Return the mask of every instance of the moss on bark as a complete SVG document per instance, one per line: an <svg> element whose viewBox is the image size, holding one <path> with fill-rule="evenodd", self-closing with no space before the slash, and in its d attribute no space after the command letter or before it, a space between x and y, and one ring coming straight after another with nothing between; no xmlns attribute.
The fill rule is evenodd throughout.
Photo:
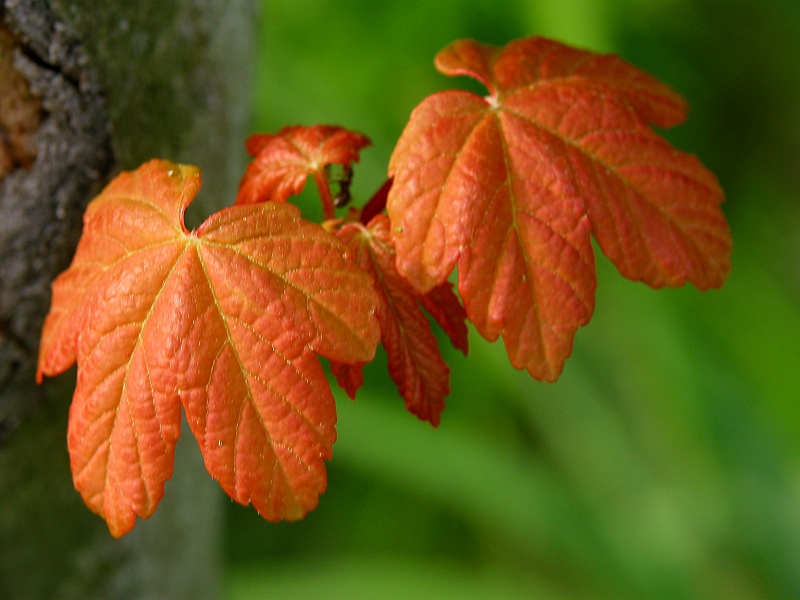
<svg viewBox="0 0 800 600"><path fill-rule="evenodd" d="M84 206L116 170L133 168L154 156L195 164L203 168L204 186L197 211L207 212L232 201L243 165L242 142L246 133L254 5L246 0L112 0L4 0L0 6L0 18L15 35L14 66L42 103L42 122L30 138L37 156L31 165L18 165L0 180L0 405L0 598L11 600L17 598L215 598L216 594L221 493L203 469L202 460L186 426L177 448L175 471L157 513L120 540L112 540L102 520L88 511L72 485L66 450L66 419L72 387L68 376L47 383L48 397L33 382L40 327L48 307L50 281L68 264L76 245Z"/></svg>

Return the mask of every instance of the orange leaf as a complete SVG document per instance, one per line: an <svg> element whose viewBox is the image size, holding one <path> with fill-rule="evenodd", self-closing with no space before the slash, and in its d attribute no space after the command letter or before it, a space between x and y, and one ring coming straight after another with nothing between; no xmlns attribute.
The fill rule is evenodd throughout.
<svg viewBox="0 0 800 600"><path fill-rule="evenodd" d="M241 183L236 203L241 204L269 201L284 202L289 196L298 194L302 191L309 175L323 176L325 165L338 164L348 167L359 160L359 151L371 143L367 136L335 126L317 125L309 127L299 126L286 127L277 134L261 134L250 136L245 143L248 153L255 157L247 168Z"/></svg>
<svg viewBox="0 0 800 600"><path fill-rule="evenodd" d="M147 518L156 509L172 471L174 446L179 433L181 403L201 448L208 471L237 503L251 504L268 520L297 519L315 507L326 485L324 459L330 458L335 435L335 405L316 353L345 362L370 361L380 334L373 311L376 301L369 277L353 267L340 242L320 227L301 220L296 207L273 203L231 207L214 214L194 232L184 229L183 213L201 186L197 168L153 160L133 172L120 174L89 206L84 219L84 232L72 264L54 283L52 307L43 331L37 379L63 371L77 360L78 378L68 426L68 445L75 484L88 506L105 518L113 535L121 536L134 526L136 516Z"/></svg>
<svg viewBox="0 0 800 600"><path fill-rule="evenodd" d="M484 98L464 91L448 91L428 97L415 109L390 161L389 175L395 179L387 201L399 270L423 293L444 282L457 265L460 291L468 317L487 340L503 337L512 364L543 380L556 380L571 350L576 329L588 322L594 309L595 269L590 233L625 276L656 287L680 285L689 280L701 289L721 286L730 268L731 235L719 206L724 196L714 176L693 156L675 150L649 127L648 122L664 127L679 123L685 117L685 104L677 94L648 75L613 56L601 56L540 38L515 41L501 49L464 39L446 47L436 58L437 69L448 75L470 75L487 85L490 95Z"/></svg>
<svg viewBox="0 0 800 600"><path fill-rule="evenodd" d="M436 427L439 423L445 397L449 394L449 368L442 358L437 341L423 312L421 305L426 307L451 338L455 346L467 353L467 332L464 310L448 282L436 287L426 294L419 293L396 271L395 255L389 231L389 221L385 214L377 214L366 227L359 223L347 223L337 231L337 236L345 242L361 267L373 277L380 301L377 314L381 329L381 341L387 352L389 372L404 399L409 411ZM352 399L363 381L361 365L344 365L333 362L332 370L340 385Z"/></svg>

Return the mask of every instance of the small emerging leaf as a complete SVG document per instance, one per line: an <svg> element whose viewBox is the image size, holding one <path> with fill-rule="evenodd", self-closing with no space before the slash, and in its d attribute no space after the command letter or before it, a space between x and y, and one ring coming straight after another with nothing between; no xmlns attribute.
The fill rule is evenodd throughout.
<svg viewBox="0 0 800 600"><path fill-rule="evenodd" d="M54 282L52 306L43 330L37 379L63 371L77 360L78 378L68 426L68 445L75 484L88 506L105 518L113 535L121 536L156 509L172 471L174 446L179 434L181 404L200 447L208 471L237 503L252 504L267 520L298 519L315 507L326 485L324 460L331 457L336 418L333 398L316 354L344 362L370 361L380 334L373 314L377 303L369 277L352 267L341 243L319 226L302 221L295 206L273 203L230 207L211 216L195 231L186 231L182 215L201 185L197 168L153 160L134 172L122 173L87 207L81 241L70 268Z"/></svg>
<svg viewBox="0 0 800 600"><path fill-rule="evenodd" d="M512 364L543 380L555 381L571 351L576 329L588 322L593 311L596 281L590 234L625 276L656 287L681 285L689 280L701 289L721 286L730 268L731 235L719 205L725 199L715 177L693 156L678 151L651 130L649 123L666 128L684 120L686 104L673 90L614 56L602 56L541 38L528 38L497 48L464 39L448 46L436 57L436 68L448 75L470 75L488 86L488 98L458 90L431 95L416 108L391 158L388 175L395 178L387 202L399 269L422 293L442 284L457 265L459 292L470 320L487 340L503 337Z"/></svg>
<svg viewBox="0 0 800 600"><path fill-rule="evenodd" d="M333 126L317 125L310 127L298 126L286 127L277 134L261 134L250 136L246 142L247 152L255 157L248 167L241 182L236 204L246 204L269 201L283 202L289 197L302 192L309 174L322 177L326 166L336 164L349 168L353 162L358 162L360 150L371 144L370 139L359 133Z"/></svg>

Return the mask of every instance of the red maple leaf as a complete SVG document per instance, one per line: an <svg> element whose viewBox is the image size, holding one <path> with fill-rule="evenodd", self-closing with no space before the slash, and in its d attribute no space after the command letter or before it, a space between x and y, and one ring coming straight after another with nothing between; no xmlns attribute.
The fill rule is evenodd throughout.
<svg viewBox="0 0 800 600"><path fill-rule="evenodd" d="M54 282L52 306L43 331L37 379L62 372L77 360L78 377L68 425L68 444L74 481L88 506L105 518L113 536L121 536L156 509L173 468L173 449L179 434L181 404L200 447L208 471L235 501L253 505L268 520L298 519L315 507L326 486L324 460L330 458L335 435L335 404L316 354L347 363L371 360L380 334L373 310L377 303L370 278L351 264L340 241L319 226L301 221L298 209L288 204L268 203L230 207L211 216L196 231L186 231L182 215L201 185L197 168L153 160L134 172L121 174L88 206L81 241L71 266Z"/></svg>
<svg viewBox="0 0 800 600"><path fill-rule="evenodd" d="M389 220L385 214L377 214L366 227L360 223L346 223L337 232L337 236L344 241L360 267L373 277L379 298L377 314L381 329L381 341L387 352L389 373L399 390L409 411L434 426L439 424L445 398L449 393L449 368L442 358L437 340L423 311L423 305L435 320L446 332L455 346L466 354L468 348L464 309L447 281L435 287L425 294L418 292L398 273L395 264L395 255L389 231ZM331 368L340 385L352 399L363 382L362 365L334 363Z"/></svg>
<svg viewBox="0 0 800 600"><path fill-rule="evenodd" d="M259 134L250 136L246 142L247 151L255 158L248 166L241 182L236 204L245 204L268 201L285 201L288 197L301 193L310 174L320 190L326 218L334 218L334 200L330 192L325 168L329 165L339 164L349 169L352 163L359 161L359 150L371 144L370 139L362 134L334 126L316 125L311 127L299 126L286 127L276 134Z"/></svg>
<svg viewBox="0 0 800 600"><path fill-rule="evenodd" d="M541 38L529 38L497 48L466 40L455 42L436 56L436 67L446 75L469 75L484 83L490 92L486 98L464 91L447 91L428 97L415 109L390 161L389 175L395 177L387 202L399 270L422 292L441 284L458 266L458 288L469 318L487 340L503 337L512 364L543 380L556 380L571 350L576 329L588 322L593 311L596 280L590 233L624 276L655 286L678 286L689 280L701 289L721 286L730 268L731 237L719 205L724 197L715 177L693 156L678 151L651 130L649 123L666 128L684 120L686 105L677 94L647 74L614 57L578 50Z"/></svg>

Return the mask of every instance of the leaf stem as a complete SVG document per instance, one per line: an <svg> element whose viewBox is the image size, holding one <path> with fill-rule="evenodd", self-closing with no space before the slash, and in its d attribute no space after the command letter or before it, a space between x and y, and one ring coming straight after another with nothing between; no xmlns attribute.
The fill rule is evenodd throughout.
<svg viewBox="0 0 800 600"><path fill-rule="evenodd" d="M324 170L319 168L312 171L312 175L319 192L322 205L324 220L332 219L336 218L334 200L330 187L330 183Z"/></svg>

